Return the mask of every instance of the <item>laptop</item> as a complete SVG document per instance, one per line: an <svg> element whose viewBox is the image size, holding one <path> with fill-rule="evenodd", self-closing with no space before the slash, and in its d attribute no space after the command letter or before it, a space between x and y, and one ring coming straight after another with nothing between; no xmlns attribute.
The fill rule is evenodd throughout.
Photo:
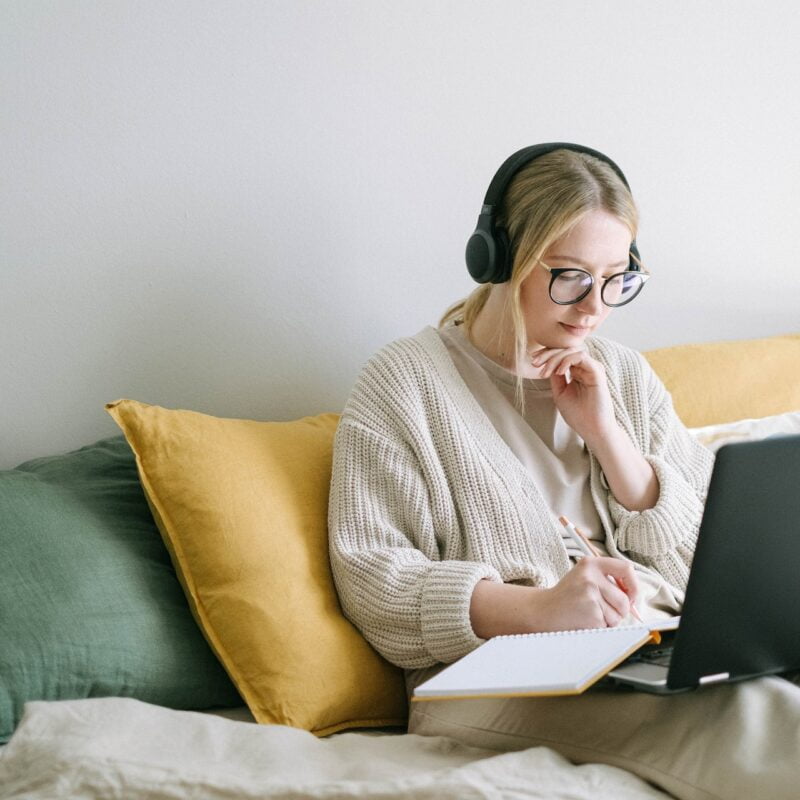
<svg viewBox="0 0 800 800"><path fill-rule="evenodd" d="M800 434L723 445L717 452L678 630L665 636L661 646L648 646L607 674L616 683L655 693L673 693L719 682L736 681L800 668Z"/></svg>

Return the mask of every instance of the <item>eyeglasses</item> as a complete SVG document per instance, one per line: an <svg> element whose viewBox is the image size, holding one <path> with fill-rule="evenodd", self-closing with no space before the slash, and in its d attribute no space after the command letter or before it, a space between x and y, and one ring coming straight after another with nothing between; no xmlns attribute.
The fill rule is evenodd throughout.
<svg viewBox="0 0 800 800"><path fill-rule="evenodd" d="M552 268L540 260L536 262L550 273L549 295L552 301L560 305L568 305L578 303L591 292L595 279L589 272L578 268ZM619 307L631 302L640 292L650 275L647 271L626 270L603 279L601 290L601 301L609 307Z"/></svg>

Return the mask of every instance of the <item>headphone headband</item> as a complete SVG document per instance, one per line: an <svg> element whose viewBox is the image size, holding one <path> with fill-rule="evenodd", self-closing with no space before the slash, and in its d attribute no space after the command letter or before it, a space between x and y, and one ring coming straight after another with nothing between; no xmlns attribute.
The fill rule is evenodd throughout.
<svg viewBox="0 0 800 800"><path fill-rule="evenodd" d="M468 269L473 279L480 283L501 283L511 279L512 255L507 231L496 225L496 213L511 180L520 169L530 162L553 151L564 149L589 155L608 164L616 173L630 191L627 179L616 163L599 151L575 143L553 142L525 147L508 157L495 174L488 188L475 230L467 243L466 258ZM635 240L631 245L631 254L638 259L639 255ZM638 263L631 257L629 269L638 270Z"/></svg>

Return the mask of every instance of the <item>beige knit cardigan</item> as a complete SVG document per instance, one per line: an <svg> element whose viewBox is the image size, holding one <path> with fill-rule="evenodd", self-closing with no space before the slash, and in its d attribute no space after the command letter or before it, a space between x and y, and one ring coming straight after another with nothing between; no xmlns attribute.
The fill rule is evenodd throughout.
<svg viewBox="0 0 800 800"><path fill-rule="evenodd" d="M547 505L530 474L498 434L457 371L437 331L429 326L413 337L397 340L379 351L364 368L343 411L335 439L329 513L331 565L343 611L380 653L395 664L412 670L458 659L481 643L469 622L469 602L475 585L481 578L544 587L555 585L571 567L557 518ZM604 365L617 420L653 467L660 481L660 496L655 507L638 513L626 510L612 497L595 457L591 457L590 489L604 525L609 553L657 571L675 590L679 600L685 587L713 459L712 454L695 441L676 416L668 393L640 353L596 336L586 341L588 352Z"/></svg>

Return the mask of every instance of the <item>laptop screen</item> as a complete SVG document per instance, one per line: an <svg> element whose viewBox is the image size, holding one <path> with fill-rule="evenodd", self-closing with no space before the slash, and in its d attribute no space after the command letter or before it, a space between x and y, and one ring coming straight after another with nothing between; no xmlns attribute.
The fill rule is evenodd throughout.
<svg viewBox="0 0 800 800"><path fill-rule="evenodd" d="M704 677L728 673L731 680L800 668L800 485L800 434L726 445L717 454L709 488L667 682L669 688L680 689L698 685Z"/></svg>

